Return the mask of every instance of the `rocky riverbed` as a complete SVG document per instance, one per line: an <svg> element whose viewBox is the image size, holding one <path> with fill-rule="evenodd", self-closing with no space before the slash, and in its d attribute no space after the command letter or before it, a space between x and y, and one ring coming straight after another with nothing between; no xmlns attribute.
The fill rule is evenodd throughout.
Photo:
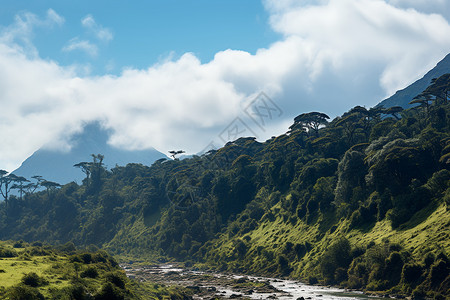
<svg viewBox="0 0 450 300"><path fill-rule="evenodd" d="M169 265L138 266L131 264L125 264L121 266L126 272L127 276L142 281L146 281L158 283L166 285L176 285L185 287L191 290L193 295L193 299L243 299L269 299L292 300L316 300L314 299L327 300L378 299L365 295L360 292L348 291L336 288L315 286L308 285L294 280L284 280L272 278L245 276L190 270L186 270L175 265Z"/></svg>

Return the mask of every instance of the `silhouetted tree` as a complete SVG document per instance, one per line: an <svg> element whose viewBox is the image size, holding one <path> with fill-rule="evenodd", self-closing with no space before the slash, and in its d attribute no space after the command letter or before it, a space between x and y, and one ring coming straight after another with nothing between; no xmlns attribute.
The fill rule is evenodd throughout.
<svg viewBox="0 0 450 300"><path fill-rule="evenodd" d="M52 181L45 180L41 182L40 185L46 188L48 196L49 194L50 196L50 192L55 190L61 186L60 184Z"/></svg>
<svg viewBox="0 0 450 300"><path fill-rule="evenodd" d="M385 115L386 114L389 114L393 116L396 120L400 120L400 116L398 114L403 111L403 108L400 106L394 106L384 110Z"/></svg>
<svg viewBox="0 0 450 300"><path fill-rule="evenodd" d="M81 162L76 164L73 166L79 168L83 171L82 172L86 174L86 181L87 185L89 181L90 180L91 168L91 163L87 162Z"/></svg>
<svg viewBox="0 0 450 300"><path fill-rule="evenodd" d="M5 209L7 210L8 205L9 193L13 186L13 182L15 182L18 177L16 175L12 174L8 174L8 172L4 170L0 170L0 192L4 199L5 203Z"/></svg>
<svg viewBox="0 0 450 300"><path fill-rule="evenodd" d="M11 186L11 189L15 189L19 190L19 196L21 200L23 196L23 194L24 190L25 192L26 187L27 186L23 184L30 181L25 178L26 177L19 176L13 181L16 183Z"/></svg>
<svg viewBox="0 0 450 300"><path fill-rule="evenodd" d="M308 133L313 129L316 134L317 137L318 135L318 131L320 126L328 123L327 119L330 119L330 117L324 113L318 112L308 112L310 113L305 113L301 114L294 119L294 124L288 128L292 130L300 129L302 128L307 129Z"/></svg>
<svg viewBox="0 0 450 300"><path fill-rule="evenodd" d="M170 156L175 160L177 160L176 155L181 154L186 152L182 150L174 151L176 150L172 150L168 152L172 155Z"/></svg>

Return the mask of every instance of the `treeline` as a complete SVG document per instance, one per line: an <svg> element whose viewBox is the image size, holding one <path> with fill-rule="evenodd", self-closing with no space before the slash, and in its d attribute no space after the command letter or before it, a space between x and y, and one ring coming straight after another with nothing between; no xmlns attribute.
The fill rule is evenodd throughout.
<svg viewBox="0 0 450 300"><path fill-rule="evenodd" d="M10 196L8 205L1 205L0 239L42 240L52 243L74 242L79 245L98 245L123 256L181 260L193 263L199 262L224 270L283 275L306 278L308 273L311 280L373 290L389 290L398 293L422 295L427 293L448 294L448 246L450 190L450 118L449 114L450 78L448 74L433 81L429 87L411 102L417 106L407 110L397 107L368 109L358 106L331 121L325 113L314 112L298 115L287 133L261 143L252 138L242 138L226 144L223 148L184 160L159 160L149 167L136 164L105 170L101 155L94 155L92 162L83 162L76 165L87 175L81 186L71 183L56 189L26 195L22 197ZM347 256L333 255L333 244L340 237L346 237L338 248L345 247ZM425 263L421 258L428 253L434 257ZM433 232L427 222L440 225ZM438 267L443 277L433 277ZM395 236L399 240L388 242L388 236ZM422 279L427 279L426 284L420 284Z"/></svg>

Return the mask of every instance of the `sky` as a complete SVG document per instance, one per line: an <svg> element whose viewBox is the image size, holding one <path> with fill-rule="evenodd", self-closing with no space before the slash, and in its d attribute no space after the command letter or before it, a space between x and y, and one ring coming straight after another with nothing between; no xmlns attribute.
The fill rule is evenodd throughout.
<svg viewBox="0 0 450 300"><path fill-rule="evenodd" d="M35 151L42 147L67 152L72 145L71 136L80 132L85 124L97 122L112 132L109 141L110 145L126 149L146 149L152 147L162 152L182 149L191 154L218 147L240 136L254 136L261 141L286 131L294 117L304 112L321 111L335 118L357 104L370 107L420 78L450 51L450 3L445 0L212 0L176 1L139 0L128 2L115 0L79 1L57 0L3 0L0 12L0 169L13 170Z"/></svg>

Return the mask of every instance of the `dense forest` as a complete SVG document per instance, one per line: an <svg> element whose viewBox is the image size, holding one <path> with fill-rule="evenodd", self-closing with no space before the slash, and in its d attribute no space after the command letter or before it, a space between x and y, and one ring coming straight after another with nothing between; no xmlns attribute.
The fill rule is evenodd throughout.
<svg viewBox="0 0 450 300"><path fill-rule="evenodd" d="M414 107L404 110L400 107L376 107L368 109L358 106L332 121L324 112L303 113L296 117L286 133L260 143L250 136L230 142L220 149L182 160L161 159L149 166L134 163L105 170L102 154L93 155L91 160L74 165L86 175L81 186L73 183L61 186L36 176L35 183L21 181L5 172L1 174L3 201L0 208L0 238L61 244L72 242L77 245L101 247L124 259L175 260L210 268L237 272L295 277L314 283L330 284L359 289L425 297L450 297L450 262L447 254L450 249L450 73L433 80L426 90L411 101ZM5 192L13 187L20 192L12 196ZM41 185L45 190L35 189Z"/></svg>

